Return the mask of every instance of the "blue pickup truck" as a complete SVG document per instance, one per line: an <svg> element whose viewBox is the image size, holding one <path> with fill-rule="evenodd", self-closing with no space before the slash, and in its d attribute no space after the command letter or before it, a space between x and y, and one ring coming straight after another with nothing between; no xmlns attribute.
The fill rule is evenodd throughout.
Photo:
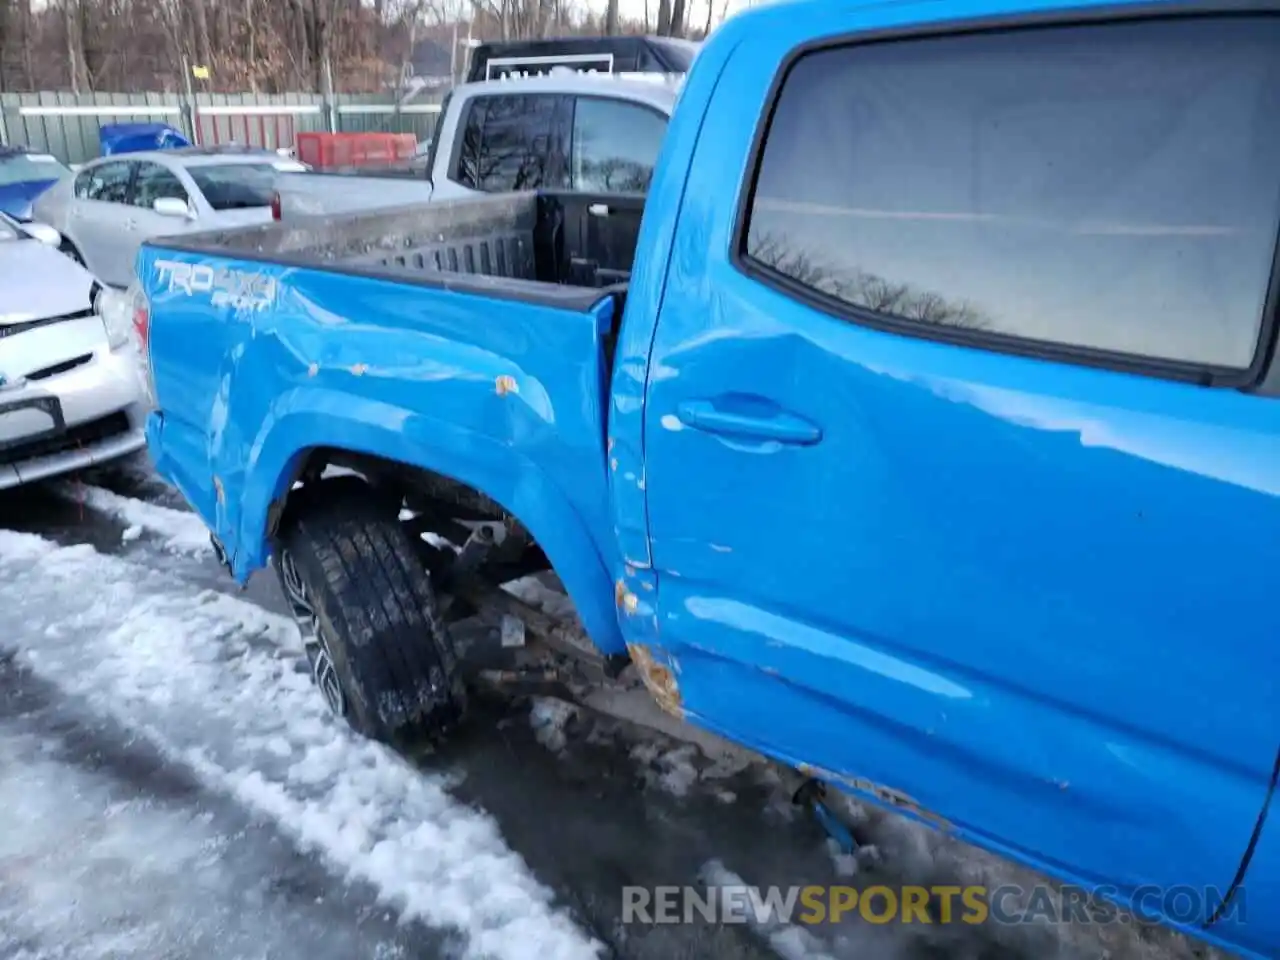
<svg viewBox="0 0 1280 960"><path fill-rule="evenodd" d="M566 683L639 681L667 713L733 740L833 787L891 806L1202 938L1257 957L1280 952L1280 696L1280 363L1276 359L1280 213L1280 3L1258 2L1047 4L1017 0L851 4L817 1L757 8L726 22L698 55L671 120L638 234L609 230L617 198L530 192L147 242L136 263L156 408L148 427L153 460L208 523L222 559L239 581L271 562L301 624L315 680L332 708L360 732L394 744L457 728L476 689L551 661ZM499 586L532 575L563 585L576 617ZM613 266L628 235L630 273Z"/></svg>

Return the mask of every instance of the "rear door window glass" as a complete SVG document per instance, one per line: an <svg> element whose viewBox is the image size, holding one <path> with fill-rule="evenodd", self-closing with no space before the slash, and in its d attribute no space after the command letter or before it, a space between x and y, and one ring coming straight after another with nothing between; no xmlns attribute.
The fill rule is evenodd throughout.
<svg viewBox="0 0 1280 960"><path fill-rule="evenodd" d="M653 110L638 104L597 97L579 97L576 102L572 151L572 188L578 192L642 194L647 192L667 125L667 119Z"/></svg>
<svg viewBox="0 0 1280 960"><path fill-rule="evenodd" d="M753 194L745 253L787 283L869 320L879 317L1062 346L1217 368L1248 369L1257 352L1280 215L1280 17L1253 17L1148 21L883 42L829 49L804 56L789 70L769 126Z"/></svg>
<svg viewBox="0 0 1280 960"><path fill-rule="evenodd" d="M127 203L129 198L129 185L134 164L124 161L117 161L100 164L81 174L76 181L76 195L84 199L110 203Z"/></svg>
<svg viewBox="0 0 1280 960"><path fill-rule="evenodd" d="M152 209L156 200L163 198L170 198L188 202L188 193L175 173L160 164L144 162L140 164L135 180L132 201L135 206Z"/></svg>

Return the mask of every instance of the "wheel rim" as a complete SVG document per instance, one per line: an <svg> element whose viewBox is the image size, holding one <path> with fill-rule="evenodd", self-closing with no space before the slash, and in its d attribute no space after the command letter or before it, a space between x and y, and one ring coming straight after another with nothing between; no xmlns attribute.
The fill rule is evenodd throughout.
<svg viewBox="0 0 1280 960"><path fill-rule="evenodd" d="M306 585L299 574L290 554L283 552L280 563L281 578L285 595L302 635L304 650L310 667L312 679L324 698L329 709L337 717L345 717L347 710L346 698L335 667L329 643L309 596Z"/></svg>

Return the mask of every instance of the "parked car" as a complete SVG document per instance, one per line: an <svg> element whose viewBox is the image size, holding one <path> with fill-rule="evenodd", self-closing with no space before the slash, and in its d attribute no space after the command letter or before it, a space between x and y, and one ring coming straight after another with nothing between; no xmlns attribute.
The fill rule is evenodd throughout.
<svg viewBox="0 0 1280 960"><path fill-rule="evenodd" d="M305 170L305 166L269 151L240 148L177 148L101 157L86 164L76 175L65 179L39 197L34 209L37 218L57 228L64 237L64 250L113 287L127 287L133 275L133 263L143 239L269 221L275 180L282 171Z"/></svg>
<svg viewBox="0 0 1280 960"><path fill-rule="evenodd" d="M0 489L111 462L139 451L144 445L145 395L133 329L132 302L125 294L103 287L88 271L59 252L60 234L46 224L22 223L0 213Z"/></svg>
<svg viewBox="0 0 1280 960"><path fill-rule="evenodd" d="M1280 624L1274 590L1280 563L1280 121L1280 3L1085 3L855 4L818 0L754 7L722 25L698 56L670 120L626 287L590 268L600 257L564 206L613 200L553 192L517 193L148 242L138 262L150 311L150 362L159 407L147 429L157 467L190 499L238 581L271 560L302 629L314 675L331 708L363 733L398 744L458 727L471 685L542 676L518 665L551 666L570 694L600 705L641 680L672 719L734 739L830 786L896 809L1248 957L1280 955ZM566 588L582 625L521 604L497 585L548 566Z"/></svg>
<svg viewBox="0 0 1280 960"><path fill-rule="evenodd" d="M678 93L680 84L570 73L465 84L454 89L445 99L435 135L424 156L405 169L356 174L315 172L282 175L278 180L279 218L385 208L490 193L542 189L611 194L616 200L596 207L593 217L620 221L609 229L636 232L643 201Z"/></svg>
<svg viewBox="0 0 1280 960"><path fill-rule="evenodd" d="M73 172L50 154L31 151L22 147L13 147L0 144L0 211L20 221L30 220L33 215L32 205L35 199L60 181L71 177Z"/></svg>

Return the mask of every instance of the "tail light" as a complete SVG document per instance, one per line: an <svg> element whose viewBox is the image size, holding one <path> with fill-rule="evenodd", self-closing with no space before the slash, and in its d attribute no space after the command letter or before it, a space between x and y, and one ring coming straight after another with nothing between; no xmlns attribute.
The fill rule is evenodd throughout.
<svg viewBox="0 0 1280 960"><path fill-rule="evenodd" d="M146 295L141 288L135 285L132 290L133 312L133 324L139 341L146 391L153 406L156 401L155 383L150 346L150 307Z"/></svg>
<svg viewBox="0 0 1280 960"><path fill-rule="evenodd" d="M133 323L139 338L140 345L145 354L148 350L149 325L150 321L149 306L144 295L140 292L136 295L133 310Z"/></svg>
<svg viewBox="0 0 1280 960"><path fill-rule="evenodd" d="M274 221L279 221L282 219L281 198L278 191L273 191L270 206L272 217Z"/></svg>

